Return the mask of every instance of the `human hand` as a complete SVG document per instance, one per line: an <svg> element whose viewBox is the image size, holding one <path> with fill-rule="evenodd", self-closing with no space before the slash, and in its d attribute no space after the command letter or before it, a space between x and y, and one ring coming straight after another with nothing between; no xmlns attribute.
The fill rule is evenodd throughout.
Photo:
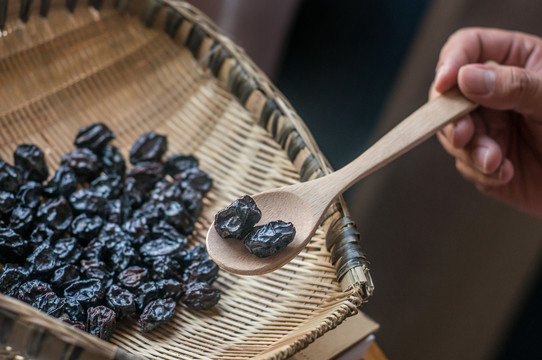
<svg viewBox="0 0 542 360"><path fill-rule="evenodd" d="M457 85L466 97L481 105L478 109L453 124L448 125L438 134L438 138L446 151L455 157L457 170L468 180L474 183L481 192L498 199L523 211L542 217L542 38L518 32L481 28L466 28L454 33L442 48L437 67L436 76L430 91L430 99ZM490 60L499 64L480 64Z"/></svg>

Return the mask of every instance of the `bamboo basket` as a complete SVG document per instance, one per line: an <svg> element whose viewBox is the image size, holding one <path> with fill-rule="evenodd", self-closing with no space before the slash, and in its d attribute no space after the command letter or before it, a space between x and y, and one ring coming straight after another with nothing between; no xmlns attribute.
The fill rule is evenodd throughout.
<svg viewBox="0 0 542 360"><path fill-rule="evenodd" d="M80 126L98 121L107 123L117 136L114 142L125 156L138 135L151 130L168 135L169 152L192 153L200 160L200 167L214 178L214 186L205 201L205 210L190 241L194 244L204 242L206 231L216 212L240 196L321 176L329 171L329 167L306 127L285 98L235 44L218 30L209 19L188 4L174 0L91 0L87 3L74 0L0 1L0 99L0 157L9 160L18 143L31 142L45 150L49 168L56 171L61 155L73 149L72 141ZM241 277L222 271L216 285L222 292L222 299L214 309L203 312L190 311L181 303L173 321L147 334L141 332L136 321L122 321L108 343L62 323L16 300L0 295L0 358L64 359L284 359L294 354L356 312L374 291L367 262L359 244L360 236L341 198L329 211L323 224L305 250L287 266L270 274L252 277Z"/></svg>

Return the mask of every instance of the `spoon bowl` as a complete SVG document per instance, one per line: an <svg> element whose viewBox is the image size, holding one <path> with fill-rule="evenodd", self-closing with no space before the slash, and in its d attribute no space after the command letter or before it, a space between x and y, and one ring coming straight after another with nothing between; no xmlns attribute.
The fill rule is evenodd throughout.
<svg viewBox="0 0 542 360"><path fill-rule="evenodd" d="M330 205L340 194L366 176L379 169L425 140L447 124L465 115L478 106L464 97L456 88L427 103L401 122L356 159L344 167L326 176L313 180L263 192L252 196L263 215L258 225L274 220L281 220L293 223L296 229L295 238L289 245L272 256L260 258L250 253L245 247L243 241L235 239L224 239L219 236L212 223L207 235L207 249L211 258L222 268L230 272L245 275L257 275L267 273L284 266L303 250L314 234Z"/></svg>

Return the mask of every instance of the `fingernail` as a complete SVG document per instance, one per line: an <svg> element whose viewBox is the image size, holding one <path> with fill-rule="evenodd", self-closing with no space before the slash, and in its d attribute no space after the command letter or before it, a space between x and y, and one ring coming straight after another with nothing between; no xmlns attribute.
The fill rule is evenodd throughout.
<svg viewBox="0 0 542 360"><path fill-rule="evenodd" d="M471 155L472 158L474 163L481 171L486 172L487 167L487 163L489 156L489 151L487 148L481 147L477 147L479 148L474 149Z"/></svg>
<svg viewBox="0 0 542 360"><path fill-rule="evenodd" d="M495 72L482 65L480 66L468 66L461 69L460 74L460 81L466 91L472 94L481 95L489 94L493 91L495 79Z"/></svg>

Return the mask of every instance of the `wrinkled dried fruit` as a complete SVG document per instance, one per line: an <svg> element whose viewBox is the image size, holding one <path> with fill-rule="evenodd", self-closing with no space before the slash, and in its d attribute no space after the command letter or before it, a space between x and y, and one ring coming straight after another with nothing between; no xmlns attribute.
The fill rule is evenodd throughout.
<svg viewBox="0 0 542 360"><path fill-rule="evenodd" d="M30 273L25 267L16 264L8 263L0 270L0 292L5 293L11 288L15 285L19 285L27 281L28 281Z"/></svg>
<svg viewBox="0 0 542 360"><path fill-rule="evenodd" d="M85 214L81 214L75 218L72 223L72 235L74 236L84 244L87 243L98 235L103 225L103 219L98 216L94 216L90 217Z"/></svg>
<svg viewBox="0 0 542 360"><path fill-rule="evenodd" d="M77 176L75 172L71 167L67 166L60 166L54 175L46 185L43 190L48 196L53 197L61 195L67 197L77 190L78 182Z"/></svg>
<svg viewBox="0 0 542 360"><path fill-rule="evenodd" d="M210 190L212 186L212 179L209 174L198 168L191 168L176 175L175 178L176 180L181 182L183 188L192 188L204 194Z"/></svg>
<svg viewBox="0 0 542 360"><path fill-rule="evenodd" d="M20 260L25 254L25 242L21 236L10 228L0 227L0 261L3 263L8 262L12 262Z"/></svg>
<svg viewBox="0 0 542 360"><path fill-rule="evenodd" d="M0 219L9 217L12 211L15 207L17 203L15 196L11 193L6 191L0 191Z"/></svg>
<svg viewBox="0 0 542 360"><path fill-rule="evenodd" d="M165 172L173 177L178 174L183 172L189 169L196 168L199 166L199 161L192 155L178 154L174 154L169 157L166 161L164 165Z"/></svg>
<svg viewBox="0 0 542 360"><path fill-rule="evenodd" d="M34 249L34 250L26 259L25 265L33 275L40 276L44 277L50 275L56 267L56 256L54 252L49 243L45 242Z"/></svg>
<svg viewBox="0 0 542 360"><path fill-rule="evenodd" d="M169 321L174 317L176 304L174 300L170 298L166 299L161 299L155 300L151 302L146 306L141 315L139 321L143 332L148 332Z"/></svg>
<svg viewBox="0 0 542 360"><path fill-rule="evenodd" d="M21 144L16 149L13 156L14 158L14 164L21 172L26 180L31 181L43 182L47 179L49 172L47 165L45 161L45 156L42 150L37 146L33 144Z"/></svg>
<svg viewBox="0 0 542 360"><path fill-rule="evenodd" d="M67 287L64 291L64 297L70 297L80 302L83 307L89 307L97 305L104 297L104 289L101 280L97 279L89 279L77 281Z"/></svg>
<svg viewBox="0 0 542 360"><path fill-rule="evenodd" d="M267 257L277 253L293 241L295 234L295 228L292 223L278 220L267 223L261 226L256 226L247 236L244 243L249 252L261 258Z"/></svg>
<svg viewBox="0 0 542 360"><path fill-rule="evenodd" d="M188 267L185 271L183 275L183 283L202 282L206 282L211 285L218 277L219 268L212 260L208 259L209 260L204 260L195 262Z"/></svg>
<svg viewBox="0 0 542 360"><path fill-rule="evenodd" d="M75 237L69 237L67 238L62 238L58 239L53 248L53 252L55 253L57 262L57 266L63 266L69 264L78 264L80 259L82 255L83 249Z"/></svg>
<svg viewBox="0 0 542 360"><path fill-rule="evenodd" d="M41 311L45 312L45 313L54 317L58 317L62 314L64 306L64 299L60 298L53 292L49 292L44 294L43 294L36 297L32 304L33 307Z"/></svg>
<svg viewBox="0 0 542 360"><path fill-rule="evenodd" d="M192 309L197 310L207 310L211 308L217 304L220 298L220 291L207 283L203 282L204 283L189 283L186 287L184 295L182 297L182 302Z"/></svg>
<svg viewBox="0 0 542 360"><path fill-rule="evenodd" d="M17 205L12 211L9 224L9 227L18 233L24 236L30 233L34 229L35 223L35 212L33 209L29 208L19 205Z"/></svg>
<svg viewBox="0 0 542 360"><path fill-rule="evenodd" d="M261 218L261 212L254 201L250 196L245 195L234 202L224 209L218 212L215 216L215 220L214 225L217 232L222 238L231 238L242 239L252 230L254 226Z"/></svg>
<svg viewBox="0 0 542 360"><path fill-rule="evenodd" d="M62 232L68 229L73 219L71 207L64 195L57 198L51 198L39 207L36 215L39 221L48 224L49 227L58 232Z"/></svg>
<svg viewBox="0 0 542 360"><path fill-rule="evenodd" d="M117 277L120 285L124 287L129 290L134 291L140 287L143 283L147 281L148 277L148 270L145 268L137 266L131 266L120 273Z"/></svg>
<svg viewBox="0 0 542 360"><path fill-rule="evenodd" d="M100 195L87 188L83 188L71 194L69 200L72 207L75 212L79 214L84 213L90 216L96 215L101 216L106 215L107 199Z"/></svg>
<svg viewBox="0 0 542 360"><path fill-rule="evenodd" d="M17 295L18 299L27 303L32 304L36 299L39 296L53 291L49 283L47 283L36 279L25 282L18 288Z"/></svg>
<svg viewBox="0 0 542 360"><path fill-rule="evenodd" d="M36 209L39 205L41 201L41 195L43 191L43 187L40 183L33 181L29 181L21 186L20 187L16 197L18 203L27 208Z"/></svg>
<svg viewBox="0 0 542 360"><path fill-rule="evenodd" d="M53 273L50 278L50 282L54 289L60 293L63 293L63 291L66 287L79 280L80 280L80 270L78 266L72 264L68 264L60 267L56 269Z"/></svg>
<svg viewBox="0 0 542 360"><path fill-rule="evenodd" d="M109 175L124 176L126 169L126 164L124 159L122 155L117 147L110 145L108 145L103 148L101 155L101 161L103 166L103 170L105 174Z"/></svg>
<svg viewBox="0 0 542 360"><path fill-rule="evenodd" d="M121 287L116 285L112 285L108 290L106 296L106 305L115 311L119 319L128 316L132 315L136 311L135 302L135 298L133 294L129 291Z"/></svg>
<svg viewBox="0 0 542 360"><path fill-rule="evenodd" d="M0 189L11 193L16 194L19 188L23 182L23 177L19 170L0 159Z"/></svg>
<svg viewBox="0 0 542 360"><path fill-rule="evenodd" d="M99 159L95 153L88 149L84 148L79 148L65 155L61 159L61 165L68 166L73 169L79 179L83 181L91 181L100 175L101 168L101 164Z"/></svg>
<svg viewBox="0 0 542 360"><path fill-rule="evenodd" d="M75 146L79 148L87 148L95 152L100 152L108 142L115 138L115 134L103 123L95 123L90 125L80 128L76 136L74 143Z"/></svg>
<svg viewBox="0 0 542 360"><path fill-rule="evenodd" d="M104 340L109 340L112 335L114 330L116 326L116 316L114 311L104 306L100 305L101 306L92 307L87 310L87 331L92 334Z"/></svg>
<svg viewBox="0 0 542 360"><path fill-rule="evenodd" d="M160 161L162 156L167 150L167 139L165 136L152 132L150 132L143 135L137 139L130 151L129 156L130 162L135 165L140 162L149 161Z"/></svg>

